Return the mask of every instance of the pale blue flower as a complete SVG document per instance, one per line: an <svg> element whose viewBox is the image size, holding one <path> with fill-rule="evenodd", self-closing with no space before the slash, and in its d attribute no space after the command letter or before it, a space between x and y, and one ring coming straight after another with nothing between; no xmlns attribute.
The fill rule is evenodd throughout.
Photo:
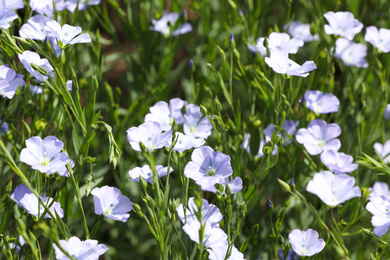
<svg viewBox="0 0 390 260"><path fill-rule="evenodd" d="M344 37L349 40L353 39L356 33L358 33L362 30L363 26L363 24L356 19L354 17L352 13L348 12L328 12L324 14L324 16L327 20L329 24L324 26L325 31L327 34L331 34L338 35Z"/></svg>
<svg viewBox="0 0 390 260"><path fill-rule="evenodd" d="M320 119L316 119L310 122L307 129L303 128L299 129L296 134L296 139L298 143L303 144L305 148L310 155L316 155L321 153L326 150L337 150L341 147L341 143L339 139L335 139L341 134L341 130L340 126L334 123L327 124L324 120Z"/></svg>
<svg viewBox="0 0 390 260"><path fill-rule="evenodd" d="M374 145L374 149L382 159L384 163L389 163L390 161L390 140L387 140L383 145L377 142Z"/></svg>
<svg viewBox="0 0 390 260"><path fill-rule="evenodd" d="M66 3L66 7L70 12L74 13L77 7L79 11L84 10L86 10L88 6L96 5L100 4L101 0L67 0Z"/></svg>
<svg viewBox="0 0 390 260"><path fill-rule="evenodd" d="M157 102L154 106L150 107L150 113L145 116L145 122L153 121L160 123L161 127L163 131L167 131L171 129L174 119L176 119L177 125L180 126L183 122L183 115L181 111L183 106L187 105L187 102L182 100L178 98L174 98L169 101L169 104L164 101Z"/></svg>
<svg viewBox="0 0 390 260"><path fill-rule="evenodd" d="M359 43L354 43L354 42L347 39L341 38L340 38L336 40L336 51L334 55L336 57L341 59L345 65L350 66L355 66L361 68L367 68L368 64L366 60L367 48L367 46L363 44Z"/></svg>
<svg viewBox="0 0 390 260"><path fill-rule="evenodd" d="M308 229L307 231L303 231L298 229L294 229L289 235L288 238L293 250L299 255L302 256L312 256L320 252L324 249L325 245L325 241L323 239L319 239L319 235L316 231L312 229Z"/></svg>
<svg viewBox="0 0 390 260"><path fill-rule="evenodd" d="M73 236L68 241L64 240L59 240L59 243L64 250L75 259L80 260L98 260L99 256L103 255L108 249L104 244L98 244L97 240L88 239L82 242L78 237ZM69 260L69 257L62 252L54 242L53 247L55 252L56 260Z"/></svg>
<svg viewBox="0 0 390 260"><path fill-rule="evenodd" d="M267 55L267 49L264 45L265 38L263 37L256 39L256 44L252 44L248 43L247 47L249 51L253 54L259 53L261 56L266 57Z"/></svg>
<svg viewBox="0 0 390 260"><path fill-rule="evenodd" d="M150 30L156 31L161 33L162 34L166 37L172 34L172 36L178 36L178 35L187 33L192 31L192 27L191 24L187 23L178 26L178 28L172 32L172 28L176 23L179 17L179 14L174 12L170 13L164 12L163 16L159 19L161 20L156 20L152 18L152 22L153 26L149 26Z"/></svg>
<svg viewBox="0 0 390 260"><path fill-rule="evenodd" d="M271 51L272 49L273 48L278 47L285 50L288 53L294 54L297 53L298 49L304 45L304 44L303 40L294 38L290 38L290 36L286 33L281 33L273 32L269 35L268 40L268 47Z"/></svg>
<svg viewBox="0 0 390 260"><path fill-rule="evenodd" d="M5 3L1 1L0 2L0 28L4 29L8 29L10 26L9 22L13 21L13 20L17 19L18 16L17 15L14 11L10 10L8 10Z"/></svg>
<svg viewBox="0 0 390 260"><path fill-rule="evenodd" d="M217 183L222 184L226 182L226 178L232 175L233 171L230 162L230 157L218 151L213 151L213 149L207 146L203 146L194 150L191 157L192 161L189 162L185 167L184 171L184 175L188 178L195 180L196 184L200 185L202 189L207 189L211 186L213 186Z"/></svg>
<svg viewBox="0 0 390 260"><path fill-rule="evenodd" d="M312 180L310 180L306 188L307 191L316 195L327 205L333 207L345 202L350 199L357 197L361 197L361 192L358 186L353 187L355 183L355 178L350 176L346 174L341 174L335 175L328 171L323 171L315 174Z"/></svg>
<svg viewBox="0 0 390 260"><path fill-rule="evenodd" d="M40 136L35 136L30 138L26 140L26 148L22 149L20 156L20 161L30 165L32 169L37 170L43 173L52 174L57 171L64 171L66 164L73 162L65 152L61 152L64 146L63 142L59 140L54 136L47 136L43 141Z"/></svg>
<svg viewBox="0 0 390 260"><path fill-rule="evenodd" d="M36 70L30 64L34 64L42 68L48 74L52 77L54 77L54 70L47 59L41 59L39 55L37 53L29 51L25 51L21 54L18 54L19 59L24 66L27 71L39 81L47 80L48 76L42 74Z"/></svg>
<svg viewBox="0 0 390 260"><path fill-rule="evenodd" d="M288 30L288 33L294 38L303 40L305 42L317 41L320 39L319 38L318 34L312 35L310 31L310 24L304 24L301 22L297 21L293 21L289 24L284 25L284 29Z"/></svg>
<svg viewBox="0 0 390 260"><path fill-rule="evenodd" d="M9 99L12 99L16 93L17 89L21 86L25 86L25 82L23 79L24 75L16 73L14 70L6 66L2 65L0 67L0 95Z"/></svg>
<svg viewBox="0 0 390 260"><path fill-rule="evenodd" d="M219 247L215 247L215 246L207 250L209 253L209 259L212 260L245 260L244 257L244 255L233 245L231 249L230 255L226 258L228 251L229 246Z"/></svg>
<svg viewBox="0 0 390 260"><path fill-rule="evenodd" d="M142 177L146 182L153 183L153 173L149 165L145 165L142 167L136 167L129 171L128 173L130 177L129 181L133 181L138 182L140 181L140 177ZM161 165L157 165L155 166L157 173L158 177L162 177L167 175L168 171L168 167L165 167ZM170 174L173 170L171 167L169 172Z"/></svg>
<svg viewBox="0 0 390 260"><path fill-rule="evenodd" d="M20 38L21 37L26 39L30 39L44 41L46 38L48 34L45 28L46 22L50 21L46 16L38 14L31 17L27 20L27 23L23 24L19 31Z"/></svg>
<svg viewBox="0 0 390 260"><path fill-rule="evenodd" d="M228 242L227 239L227 235L221 228L212 226L208 223L206 222L202 224L203 226L204 224L203 244L207 247L214 248L227 246ZM200 239L199 238L199 233L201 226L201 224L197 221L196 221L191 222L186 224L182 227L185 232L190 238L190 239L198 244L199 244Z"/></svg>
<svg viewBox="0 0 390 260"><path fill-rule="evenodd" d="M307 90L304 95L302 101L303 102L305 102L307 108L318 114L324 114L338 112L340 104L340 102L338 98L334 95L330 93L324 93L318 90Z"/></svg>
<svg viewBox="0 0 390 260"><path fill-rule="evenodd" d="M366 41L370 43L380 51L386 53L390 51L390 29L380 28L378 31L377 27L373 26L370 26L366 28L365 41Z"/></svg>
<svg viewBox="0 0 390 260"><path fill-rule="evenodd" d="M24 7L24 5L23 0L2 0L2 2L6 5L6 9L11 10L23 9Z"/></svg>
<svg viewBox="0 0 390 260"><path fill-rule="evenodd" d="M38 218L43 214L45 210L44 206L40 203L38 199L26 185L20 184L15 190L11 197L18 205L26 210L30 214ZM51 205L49 209L54 216L56 211L60 218L64 217L63 211L59 202L53 202L53 198L45 197L41 193L41 198L45 206ZM43 218L51 218L48 212Z"/></svg>
<svg viewBox="0 0 390 260"><path fill-rule="evenodd" d="M32 10L37 12L50 18L50 19L53 17L54 13L54 7L53 2L55 3L55 7L57 12L59 12L65 9L67 4L68 0L66 2L63 0L30 0L30 6Z"/></svg>
<svg viewBox="0 0 390 260"><path fill-rule="evenodd" d="M390 119L390 104L387 104L385 107L383 114L385 120L386 118L386 120Z"/></svg>
<svg viewBox="0 0 390 260"><path fill-rule="evenodd" d="M371 222L374 227L373 231L375 235L380 236L381 236L385 235L388 231L390 227L390 197L388 196L376 196L378 197L371 198L371 200L366 206L367 211L368 211L373 215L371 219Z"/></svg>
<svg viewBox="0 0 390 260"><path fill-rule="evenodd" d="M385 196L390 196L390 190L388 184L384 182L375 182L372 188L371 187L367 189L370 191L369 197L368 199L370 200L374 198L374 197Z"/></svg>
<svg viewBox="0 0 390 260"><path fill-rule="evenodd" d="M97 187L92 190L91 193L93 196L95 208L95 212L98 216L102 214L106 217L114 220L118 220L124 222L126 222L130 215L127 212L131 211L133 207L132 203L129 198L123 195L120 190L114 187L104 186L100 188Z"/></svg>
<svg viewBox="0 0 390 260"><path fill-rule="evenodd" d="M296 63L288 58L288 53L284 48L276 47L271 49L270 57L265 57L265 62L277 73L281 74L285 74L288 76L295 76L306 77L310 74L307 73L317 68L313 61L306 61L302 66Z"/></svg>
<svg viewBox="0 0 390 260"><path fill-rule="evenodd" d="M197 218L196 214L202 214L202 223L208 222L212 227L219 227L219 222L222 220L223 216L218 208L214 204L209 204L207 200L202 199L202 207L200 213L197 205L196 205L194 197L188 199L188 204L187 208L182 205L184 204L180 204L176 209L179 218L183 224L198 222L198 218Z"/></svg>
<svg viewBox="0 0 390 260"><path fill-rule="evenodd" d="M133 149L137 151L141 151L140 142L150 151L164 147L169 147L171 142L172 134L172 130L162 133L161 125L157 122L147 122L142 124L138 127L132 127L127 130L127 134L128 140Z"/></svg>
<svg viewBox="0 0 390 260"><path fill-rule="evenodd" d="M287 136L292 136L294 135L296 131L296 127L298 126L299 122L299 121L288 120L284 120L282 128L283 128L283 133L282 131L281 135L283 139L283 145L285 146L291 143L292 143L293 140L289 137ZM273 133L275 129L275 125L273 124L269 124L263 131L267 141L271 140Z"/></svg>
<svg viewBox="0 0 390 260"><path fill-rule="evenodd" d="M80 34L82 30L79 26L76 27L66 24L61 27L61 25L57 22L53 20L46 22L45 30L50 33L56 37L58 44L61 48L66 48L68 44L69 45L72 45L78 43L91 43L91 39L89 35L90 34Z"/></svg>
<svg viewBox="0 0 390 260"><path fill-rule="evenodd" d="M231 182L229 179L229 177L227 177L223 183L220 184L224 187L223 188L222 194L225 195L226 193L226 185L227 187L228 185L232 195L233 194L236 193L242 190L243 186L243 183L241 178L239 177L234 178ZM203 190L208 191L215 193L217 192L217 190L215 186L211 186L203 188L202 188Z"/></svg>
<svg viewBox="0 0 390 260"><path fill-rule="evenodd" d="M326 166L329 170L336 174L344 173L348 173L352 172L356 170L359 164L353 163L353 157L344 153L340 153L336 151L332 150L327 150L322 153L321 154L320 158L321 160Z"/></svg>
<svg viewBox="0 0 390 260"><path fill-rule="evenodd" d="M1 120L0 121L0 135L5 134L9 129L8 123L4 122Z"/></svg>
<svg viewBox="0 0 390 260"><path fill-rule="evenodd" d="M201 111L200 112L200 107L196 105L191 104L187 106L187 111L185 115L184 116L184 122L183 129L185 134L189 136L198 137L206 139L211 135L212 126L209 120L205 115L204 117Z"/></svg>
<svg viewBox="0 0 390 260"><path fill-rule="evenodd" d="M179 132L176 132L175 138L177 138L177 141L174 147L173 146L173 150L179 152L179 153L183 153L185 151L193 148L197 148L201 146L205 143L205 140L202 138L196 138L192 136L185 135Z"/></svg>

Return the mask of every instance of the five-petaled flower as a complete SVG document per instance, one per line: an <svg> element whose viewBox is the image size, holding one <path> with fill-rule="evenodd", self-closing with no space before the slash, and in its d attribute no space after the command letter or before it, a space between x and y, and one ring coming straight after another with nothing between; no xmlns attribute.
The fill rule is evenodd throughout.
<svg viewBox="0 0 390 260"><path fill-rule="evenodd" d="M91 193L93 196L95 208L95 212L98 216L102 214L106 217L114 220L118 220L124 222L126 222L130 215L127 212L131 211L133 207L132 203L129 198L123 195L120 190L114 187L104 186L100 188L97 187L92 190Z"/></svg>
<svg viewBox="0 0 390 260"><path fill-rule="evenodd" d="M316 231L312 229L308 229L307 231L303 231L298 229L294 229L289 235L288 238L291 245L293 249L298 255L303 256L311 256L320 252L324 249L325 245L325 241L323 239L319 239L319 235Z"/></svg>

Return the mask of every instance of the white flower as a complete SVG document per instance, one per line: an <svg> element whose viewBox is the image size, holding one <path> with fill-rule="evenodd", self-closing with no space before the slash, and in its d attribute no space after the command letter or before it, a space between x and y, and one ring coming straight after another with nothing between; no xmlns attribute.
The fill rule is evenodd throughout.
<svg viewBox="0 0 390 260"><path fill-rule="evenodd" d="M336 42L336 51L334 55L336 57L341 59L345 65L350 66L355 66L361 68L367 68L368 64L366 60L367 48L368 47L363 44L359 43L354 43L354 42L344 38L339 38Z"/></svg>
<svg viewBox="0 0 390 260"><path fill-rule="evenodd" d="M373 26L370 26L366 28L365 41L366 41L370 43L380 51L386 53L390 51L390 29L380 28L378 31L377 27Z"/></svg>
<svg viewBox="0 0 390 260"><path fill-rule="evenodd" d="M328 12L324 14L324 16L327 20L329 24L324 26L325 32L328 34L332 34L341 36L347 38L348 40L352 40L354 38L355 34L360 32L363 28L363 24L358 21L358 20L354 18L353 14L349 12Z"/></svg>

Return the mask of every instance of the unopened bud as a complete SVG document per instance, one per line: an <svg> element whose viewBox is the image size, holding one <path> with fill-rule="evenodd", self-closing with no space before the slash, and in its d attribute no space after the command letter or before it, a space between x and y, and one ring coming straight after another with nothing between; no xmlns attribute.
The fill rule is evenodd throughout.
<svg viewBox="0 0 390 260"><path fill-rule="evenodd" d="M214 102L215 100L215 106L218 113L222 110L222 106L217 96L216 95Z"/></svg>
<svg viewBox="0 0 390 260"><path fill-rule="evenodd" d="M278 147L282 146L283 144L283 140L284 142L283 138L279 132L277 135L276 133L276 138L275 142Z"/></svg>
<svg viewBox="0 0 390 260"><path fill-rule="evenodd" d="M264 145L263 149L263 153L266 155L270 155L272 152L274 148L274 146L272 142L273 141L269 141Z"/></svg>
<svg viewBox="0 0 390 260"><path fill-rule="evenodd" d="M278 178L277 177L278 182L279 182L283 189L289 192L291 191L291 187L288 185L290 184L288 184L282 180Z"/></svg>

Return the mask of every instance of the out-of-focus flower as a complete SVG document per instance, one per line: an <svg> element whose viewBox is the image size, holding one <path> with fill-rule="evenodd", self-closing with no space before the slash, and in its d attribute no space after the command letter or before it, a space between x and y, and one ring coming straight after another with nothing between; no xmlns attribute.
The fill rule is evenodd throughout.
<svg viewBox="0 0 390 260"><path fill-rule="evenodd" d="M259 53L260 55L264 57L267 56L267 49L264 45L265 38L263 37L257 39L255 44L252 44L248 43L247 47L249 51L253 54Z"/></svg>
<svg viewBox="0 0 390 260"><path fill-rule="evenodd" d="M76 27L66 24L61 27L61 25L57 22L53 20L47 22L45 27L46 31L54 35L56 38L58 42L58 46L61 48L66 48L67 45L72 45L78 43L91 43L91 39L89 35L90 34L80 34L82 30L81 27L77 26Z"/></svg>
<svg viewBox="0 0 390 260"><path fill-rule="evenodd" d="M86 10L88 6L96 5L100 4L101 0L67 0L66 3L66 10L67 8L70 12L74 13L77 7L79 11L84 10Z"/></svg>
<svg viewBox="0 0 390 260"><path fill-rule="evenodd" d="M178 138L176 143L173 149L175 151L182 153L187 150L194 148L197 148L201 146L205 143L205 140L202 138L196 138L192 136L188 136L183 134L177 131L176 136Z"/></svg>
<svg viewBox="0 0 390 260"><path fill-rule="evenodd" d="M341 143L339 139L335 139L341 134L341 130L340 126L334 123L328 124L322 119L316 119L310 122L307 129L303 128L299 129L296 134L296 139L298 143L303 144L305 148L310 155L316 155L326 150L337 150L341 147Z"/></svg>
<svg viewBox="0 0 390 260"><path fill-rule="evenodd" d="M292 143L293 140L288 137L289 136L293 136L296 131L296 128L299 123L298 121L296 122L292 120L285 120L283 124L283 128L284 132L282 132L283 144L284 146L289 144ZM273 124L269 124L263 131L267 141L271 140L273 133L275 129L275 125Z"/></svg>
<svg viewBox="0 0 390 260"><path fill-rule="evenodd" d="M222 220L223 216L218 208L214 204L209 204L207 200L202 199L202 206L201 210L202 218L202 223L209 223L213 227L219 227L218 223ZM179 217L183 224L195 222L199 222L197 218L196 214L200 214L198 207L195 202L194 196L188 199L188 208L184 207L183 204L179 204L176 210Z"/></svg>
<svg viewBox="0 0 390 260"><path fill-rule="evenodd" d="M385 107L383 114L385 120L386 118L386 120L390 119L390 104L387 104Z"/></svg>
<svg viewBox="0 0 390 260"><path fill-rule="evenodd" d="M163 131L167 131L171 129L174 119L176 119L177 125L181 125L183 122L183 116L181 110L183 106L187 105L187 102L182 100L178 98L174 98L169 101L169 105L166 101L161 101L157 102L154 106L150 107L150 113L145 116L145 122L153 121L160 123L161 127Z"/></svg>
<svg viewBox="0 0 390 260"><path fill-rule="evenodd" d="M166 146L170 146L172 135L172 130L162 133L161 125L157 122L147 122L142 124L138 127L132 127L127 130L127 134L128 140L133 149L137 151L141 151L140 142L150 151L161 148Z"/></svg>
<svg viewBox="0 0 390 260"><path fill-rule="evenodd" d="M316 231L312 229L308 229L307 231L303 231L298 229L294 229L289 235L288 238L291 245L293 249L298 255L303 256L311 256L320 252L324 249L325 245L325 241L323 239L319 239L319 235Z"/></svg>
<svg viewBox="0 0 390 260"><path fill-rule="evenodd" d="M23 0L2 0L2 1L5 5L6 6L5 8L9 10L23 9L24 7L24 5Z"/></svg>
<svg viewBox="0 0 390 260"><path fill-rule="evenodd" d="M368 188L369 192L370 190L369 199L373 199L374 197L385 196L390 196L390 190L388 184L384 182L375 182L372 188Z"/></svg>
<svg viewBox="0 0 390 260"><path fill-rule="evenodd" d="M339 99L334 95L330 93L324 93L318 90L307 90L304 95L303 100L305 103L307 108L318 114L324 114L338 112L340 103Z"/></svg>
<svg viewBox="0 0 390 260"><path fill-rule="evenodd" d="M268 47L271 51L273 49L271 48L279 47L283 49L288 53L294 54L297 53L298 49L304 45L304 44L303 40L294 38L290 38L290 36L286 33L281 33L273 32L269 35L268 40Z"/></svg>
<svg viewBox="0 0 390 260"><path fill-rule="evenodd" d="M82 260L98 260L99 256L103 255L108 249L104 244L98 244L97 240L88 239L82 242L78 237L71 237L68 241L64 240L59 240L59 243L64 250L75 259ZM55 251L56 259L59 260L69 260L69 257L63 253L59 247L53 242L53 247Z"/></svg>
<svg viewBox="0 0 390 260"><path fill-rule="evenodd" d="M7 99L12 99L13 97L16 93L16 91L20 86L25 85L25 81L23 79L24 75L16 73L15 71L8 67L1 64L0 69L0 96L3 96L9 98Z"/></svg>
<svg viewBox="0 0 390 260"><path fill-rule="evenodd" d="M5 134L9 129L8 123L4 122L1 120L0 121L0 135Z"/></svg>
<svg viewBox="0 0 390 260"><path fill-rule="evenodd" d="M383 145L379 143L378 142L374 144L374 149L382 159L384 163L389 163L390 161L390 140L387 140Z"/></svg>
<svg viewBox="0 0 390 260"><path fill-rule="evenodd" d="M237 250L237 249L233 244L233 246L231 249L231 253L229 257L227 258L226 258L228 251L228 246L222 247L214 247L210 249L206 250L209 252L209 259L212 260L245 260L244 257L244 256L241 252Z"/></svg>
<svg viewBox="0 0 390 260"><path fill-rule="evenodd" d="M18 18L17 14L13 11L8 9L5 2L0 1L0 28L7 29L10 27L9 21L10 22L14 20Z"/></svg>
<svg viewBox="0 0 390 260"><path fill-rule="evenodd" d="M276 47L271 49L270 59L269 57L265 57L265 62L277 73L283 74L287 74L289 76L295 76L306 77L310 74L307 73L317 68L313 61L306 61L302 66L296 63L288 58L288 54L286 50L279 47Z"/></svg>
<svg viewBox="0 0 390 260"><path fill-rule="evenodd" d="M322 162L326 165L329 170L336 174L344 173L348 173L352 172L356 170L359 164L353 163L353 157L344 153L340 153L336 151L332 150L325 150L321 155L320 157Z"/></svg>
<svg viewBox="0 0 390 260"><path fill-rule="evenodd" d="M55 7L57 12L59 12L65 9L67 4L68 4L69 0L66 1L62 0L30 0L30 6L32 10L37 12L50 18L50 20L53 16L54 12L54 7L53 2L55 3Z"/></svg>
<svg viewBox="0 0 390 260"><path fill-rule="evenodd" d="M66 165L72 161L66 153L60 151L63 149L64 145L62 141L58 140L58 138L54 136L47 136L43 141L40 136L35 136L30 138L26 140L26 148L22 149L20 156L20 161L30 165L32 169L37 170L43 173L52 174L57 171L63 171Z"/></svg>
<svg viewBox="0 0 390 260"><path fill-rule="evenodd" d="M38 199L26 185L20 184L15 190L11 197L18 205L26 210L28 214L34 215L37 219L43 214L45 210L44 206L40 203ZM61 218L65 217L63 211L59 202L53 202L53 198L45 197L41 193L41 198L44 204L47 206L51 205L49 209L54 216L56 211L58 215ZM48 212L43 218L51 218Z"/></svg>
<svg viewBox="0 0 390 260"><path fill-rule="evenodd" d="M172 34L172 36L176 36L187 33L192 31L192 27L191 24L187 23L178 26L178 28L172 32L172 29L176 23L179 17L179 14L174 12L170 13L164 12L163 16L158 21L152 18L152 22L153 26L150 26L149 29L155 31L159 32L165 36L166 37Z"/></svg>
<svg viewBox="0 0 390 260"><path fill-rule="evenodd" d="M72 92L72 88L73 82L72 80L67 80L66 82L66 86L70 93Z"/></svg>
<svg viewBox="0 0 390 260"><path fill-rule="evenodd" d="M30 64L34 64L42 68L48 74L52 77L54 77L54 73L53 72L54 70L47 59L41 59L39 55L37 53L29 51L25 51L21 54L17 54L21 62L24 66L27 71L39 81L44 81L42 80L48 79L48 76L42 74L36 70Z"/></svg>
<svg viewBox="0 0 390 260"><path fill-rule="evenodd" d="M286 24L284 27L284 29L288 29L288 33L293 37L297 39L300 39L305 42L317 41L320 39L319 38L318 34L312 35L310 31L310 24L303 24L302 22L296 21L294 21L290 23L292 24Z"/></svg>
<svg viewBox="0 0 390 260"><path fill-rule="evenodd" d="M34 85L30 85L30 91L34 93L34 94L38 94L38 95L43 93L44 91L44 89L42 87Z"/></svg>
<svg viewBox="0 0 390 260"><path fill-rule="evenodd" d="M358 33L363 29L363 24L354 18L353 14L349 12L328 12L323 15L327 20L329 24L324 26L325 32L330 35L331 34L338 35L344 37L349 40L353 39L356 33Z"/></svg>
<svg viewBox="0 0 390 260"><path fill-rule="evenodd" d="M384 235L388 232L390 225L390 197L388 196L379 196L377 197L371 198L371 200L366 206L367 211L368 211L373 215L371 219L371 222L374 227L373 231L375 235L379 236L383 236Z"/></svg>
<svg viewBox="0 0 390 260"><path fill-rule="evenodd" d="M230 157L218 151L213 151L213 149L207 146L203 146L194 150L191 157L192 161L189 162L185 167L184 171L184 175L188 178L194 179L196 183L202 187L202 189L206 189L211 186L213 186L217 183L221 184L225 183L225 179L233 173L233 171L230 162Z"/></svg>
<svg viewBox="0 0 390 260"><path fill-rule="evenodd" d="M136 167L128 172L130 177L129 181L133 181L138 182L140 181L140 176L144 179L145 179L146 182L153 183L153 172L150 167L149 165L145 165L142 167ZM161 165L155 165L158 177L162 177L167 175L168 169L168 167L165 167ZM173 170L171 167L169 172L170 174Z"/></svg>
<svg viewBox="0 0 390 260"><path fill-rule="evenodd" d="M345 65L350 66L355 66L361 68L367 68L368 64L366 60L367 48L367 46L363 44L359 43L355 43L352 41L343 38L339 38L336 42L336 51L334 55L334 56L341 59Z"/></svg>
<svg viewBox="0 0 390 260"><path fill-rule="evenodd" d="M206 139L211 135L212 126L209 120L205 115L204 117L201 111L200 112L200 107L196 105L191 104L187 106L187 111L185 115L184 116L184 122L183 129L185 134L189 136L198 137Z"/></svg>
<svg viewBox="0 0 390 260"><path fill-rule="evenodd" d="M267 135L264 137L267 139L260 140L260 143L258 152L255 156L255 158L260 158L264 156L263 150L265 143L272 139ZM250 141L251 135L248 133L244 135L244 139L242 144L241 147L246 150L249 154L251 153L250 146ZM276 144L274 146L274 150L272 151L272 155L276 155L278 151L278 148Z"/></svg>
<svg viewBox="0 0 390 260"><path fill-rule="evenodd" d="M380 28L378 31L377 27L373 26L370 26L366 28L365 41L366 41L370 43L380 51L386 53L390 51L390 29Z"/></svg>
<svg viewBox="0 0 390 260"><path fill-rule="evenodd" d="M227 235L223 230L218 227L212 227L209 223L205 222L204 224L203 244L207 247L214 248L227 246L228 242L227 241ZM197 221L196 221L185 224L182 228L190 238L193 241L199 244L200 239L199 238L199 233L201 226L201 224Z"/></svg>
<svg viewBox="0 0 390 260"><path fill-rule="evenodd" d="M131 211L133 207L131 202L129 198L123 195L120 190L114 187L104 186L100 188L97 187L92 190L91 193L93 196L95 208L95 212L98 216L102 214L106 217L110 219L117 220L124 222L126 222L130 215L127 212Z"/></svg>
<svg viewBox="0 0 390 260"><path fill-rule="evenodd" d="M313 179L309 181L306 189L307 191L316 195L327 205L333 207L338 205L352 198L357 197L361 197L361 192L358 186L354 186L355 182L354 178L346 174L341 174L335 175L328 171L322 171L314 175Z"/></svg>

